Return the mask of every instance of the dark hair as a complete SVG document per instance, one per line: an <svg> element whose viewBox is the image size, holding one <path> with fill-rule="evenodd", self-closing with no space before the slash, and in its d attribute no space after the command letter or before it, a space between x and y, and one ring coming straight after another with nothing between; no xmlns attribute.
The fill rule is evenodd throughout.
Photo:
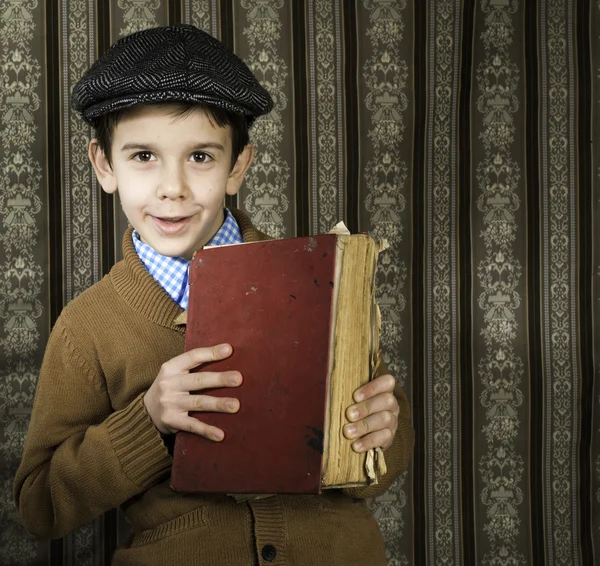
<svg viewBox="0 0 600 566"><path fill-rule="evenodd" d="M223 127L230 126L232 146L231 169L235 164L238 157L249 142L248 124L245 116L212 106L183 102L178 104L173 113L174 117L179 118L185 117L195 109L199 108L205 111L213 126ZM97 120L95 128L95 135L99 147L104 153L110 164L112 164L111 159L112 140L114 131L122 116L136 106L128 109L113 112L100 116Z"/></svg>

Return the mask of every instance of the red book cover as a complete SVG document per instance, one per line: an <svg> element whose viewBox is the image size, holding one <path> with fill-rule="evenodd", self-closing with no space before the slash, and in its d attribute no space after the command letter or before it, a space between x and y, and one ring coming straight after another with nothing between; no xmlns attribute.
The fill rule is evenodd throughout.
<svg viewBox="0 0 600 566"><path fill-rule="evenodd" d="M200 370L213 371L238 370L243 375L241 387L204 390L209 395L238 397L241 409L235 414L209 413L190 413L203 421L225 431L224 441L215 442L191 433L177 432L170 486L177 491L235 493L319 493L321 486L321 469L329 364L330 335L337 235L313 236L203 249L195 254L190 266L190 294L186 335L186 350L227 342L233 346L233 354L228 359L204 365Z"/></svg>

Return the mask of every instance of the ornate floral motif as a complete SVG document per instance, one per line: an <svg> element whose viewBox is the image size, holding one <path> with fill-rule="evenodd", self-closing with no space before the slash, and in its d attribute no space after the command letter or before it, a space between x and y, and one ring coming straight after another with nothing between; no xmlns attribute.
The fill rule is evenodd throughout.
<svg viewBox="0 0 600 566"><path fill-rule="evenodd" d="M408 373L407 362L394 354L399 351L404 329L402 317L406 304L404 292L408 269L400 254L404 225L408 171L407 163L402 160L400 148L405 126L403 114L409 106L405 92L408 87L408 68L400 53L404 27L401 12L406 6L404 1L365 0L363 4L364 16L369 22L366 33L372 53L362 64L366 103L370 122L367 134L370 145L370 157L361 176L366 189L365 208L368 213L371 234L378 239L387 239L390 247L381 254L377 275L378 300L382 315L382 328L381 341L385 362L401 384L405 383ZM385 495L370 503L385 539L389 565L409 565L409 560L403 553L402 542L405 525L406 499L404 473ZM330 138L333 144L335 129L335 114L330 114ZM335 201L330 198L330 204L319 212L327 218L325 211L335 212ZM334 79L331 75L330 103L335 104ZM330 45L331 55L326 67L333 73L333 45ZM331 158L336 158L332 147ZM319 113L323 110L319 101ZM330 196L335 197L333 190Z"/></svg>
<svg viewBox="0 0 600 566"><path fill-rule="evenodd" d="M282 23L279 18L279 11L284 5L283 0L275 0L269 3L262 0L241 0L241 7L247 11L247 26L242 30L249 44L246 62L262 85L269 91L274 101L274 110L268 115L257 120L251 131L251 138L257 149L258 158L247 173L245 184L248 192L244 200L245 207L256 227L274 237L284 237L287 233L283 213L287 211L289 204L285 191L289 183L290 173L289 165L281 156L279 150L283 139L284 127L281 114L287 107L287 99L284 90L288 76L287 66L283 58L278 54L276 42L280 39Z"/></svg>
<svg viewBox="0 0 600 566"><path fill-rule="evenodd" d="M548 86L541 99L542 205L544 212L542 226L543 272L542 304L543 338L546 362L546 401L548 408L546 415L545 469L546 503L545 507L549 562L559 565L578 565L579 520L577 458L579 412L578 407L578 383L579 377L577 331L577 246L576 167L574 154L577 143L574 130L575 112L575 48L572 35L573 27L568 21L576 9L572 1L546 0L542 3L546 18L540 21L541 48L540 71Z"/></svg>
<svg viewBox="0 0 600 566"><path fill-rule="evenodd" d="M217 35L213 25L213 18L216 14L216 6L211 7L211 0L191 0L191 11L190 8L190 0L186 0L184 8L184 21L193 25L215 36Z"/></svg>
<svg viewBox="0 0 600 566"><path fill-rule="evenodd" d="M126 26L118 31L121 36L122 36L159 25L157 22L155 11L161 6L161 0L118 0L117 4L120 9L124 11L123 20Z"/></svg>
<svg viewBox="0 0 600 566"><path fill-rule="evenodd" d="M16 509L14 506L12 491L13 483L12 478L3 478L0 482L0 524L2 527L0 530L0 563L13 566L26 566L40 562L39 547L42 545L36 544L31 539L31 537L26 535L20 524Z"/></svg>
<svg viewBox="0 0 600 566"><path fill-rule="evenodd" d="M519 413L525 397L520 387L525 369L518 350L516 310L521 306L522 268L516 256L515 244L519 228L516 217L521 205L518 195L521 178L521 166L509 155L514 146L516 128L514 118L520 107L517 92L520 79L517 65L510 60L510 49L515 31L512 19L518 8L518 1L497 2L482 0L480 6L485 16L485 25L480 36L484 55L476 74L477 108L481 117L479 138L484 149L484 157L477 166L478 208L482 216L483 231L479 234L485 253L477 268L479 287L478 305L482 312L483 326L480 332L485 345L477 365L477 375L482 387L480 401L485 410L486 424L482 427L489 449L480 457L479 466L483 487L479 496L486 509L486 519L482 527L490 542L490 549L482 558L482 564L525 564L524 556L517 551L516 543L522 523L519 507L523 500L523 456L517 452L517 437L521 423Z"/></svg>
<svg viewBox="0 0 600 566"><path fill-rule="evenodd" d="M12 497L13 475L23 447L37 376L37 364L40 345L40 328L47 326L41 301L46 287L45 274L35 255L35 250L41 243L39 216L42 210L41 196L43 189L41 163L34 157L35 145L40 134L35 123L40 111L40 86L42 53L35 52L32 43L36 33L36 20L40 20L42 11L36 0L12 1L4 6L0 15L0 121L0 149L2 172L0 184L0 352L3 362L0 369L0 459L4 464L0 471L0 563L20 565L43 560L40 544L26 535L19 521Z"/></svg>
<svg viewBox="0 0 600 566"><path fill-rule="evenodd" d="M38 6L38 0L9 0L8 6L3 7L3 12L0 16L0 21L4 32L0 40L3 46L8 47L12 45L23 45L28 44L33 39L34 21L34 12Z"/></svg>

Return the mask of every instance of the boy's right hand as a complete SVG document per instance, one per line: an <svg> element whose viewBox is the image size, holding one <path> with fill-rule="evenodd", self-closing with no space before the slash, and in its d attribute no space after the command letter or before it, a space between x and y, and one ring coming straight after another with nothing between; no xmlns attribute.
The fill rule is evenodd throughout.
<svg viewBox="0 0 600 566"><path fill-rule="evenodd" d="M237 371L219 372L206 372L190 373L191 370L205 363L225 359L231 355L232 347L228 344L222 344L217 346L193 349L171 359L163 364L157 377L143 398L146 409L153 423L162 434L174 433L180 430L191 432L218 442L225 437L221 429L206 424L189 415L189 411L199 411L233 413L239 411L239 400L232 398L216 397L208 395L191 395L192 391L221 387L238 387L242 382L242 375Z"/></svg>

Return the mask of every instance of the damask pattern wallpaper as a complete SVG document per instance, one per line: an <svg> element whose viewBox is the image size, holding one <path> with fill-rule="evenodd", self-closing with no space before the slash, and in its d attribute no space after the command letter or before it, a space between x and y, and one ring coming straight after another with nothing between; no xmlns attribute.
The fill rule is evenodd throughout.
<svg viewBox="0 0 600 566"><path fill-rule="evenodd" d="M600 287L600 154L592 142L600 131L600 0L0 0L0 565L7 566L46 564L93 566L109 563L113 549L128 536L127 522L114 510L59 541L37 541L22 529L12 499L12 482L25 438L39 367L50 328L64 305L103 276L121 256L120 241L126 222L117 201L100 192L85 153L92 131L70 109L70 91L79 77L116 38L143 28L177 22L193 23L221 39L245 60L274 98L276 108L252 127L257 156L241 192L227 202L245 210L259 228L279 238L327 231L340 219L354 231L367 231L391 243L380 259L377 279L386 362L411 399L417 446L410 468L385 495L369 503L387 542L388 565L585 566L600 562L600 392L594 386L600 352Z"/></svg>

